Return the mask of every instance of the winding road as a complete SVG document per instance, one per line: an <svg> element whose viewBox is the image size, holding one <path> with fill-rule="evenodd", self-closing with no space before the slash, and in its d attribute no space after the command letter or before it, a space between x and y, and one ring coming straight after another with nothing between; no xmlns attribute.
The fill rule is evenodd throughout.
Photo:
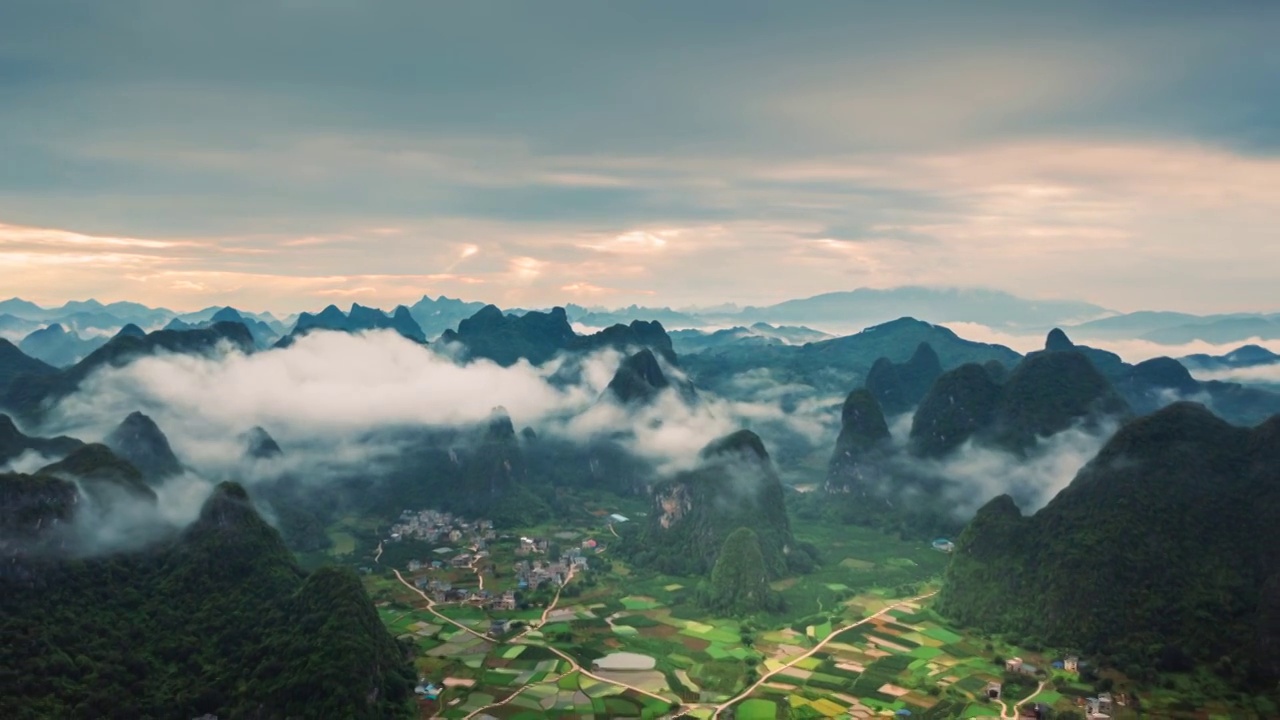
<svg viewBox="0 0 1280 720"><path fill-rule="evenodd" d="M425 609L438 618L462 630L482 639L489 639L483 634L478 632L471 628L444 615L435 609L435 602L430 596L404 579L399 570L393 569L393 572L401 583L414 592L420 595L427 603Z"/></svg>
<svg viewBox="0 0 1280 720"><path fill-rule="evenodd" d="M529 632L546 624L549 615L557 605L563 588L573 577L573 569L571 568L565 583L558 588L553 600L544 611L537 625L530 625L517 636L509 640L507 644L522 644L531 646L542 647L554 653L569 663L570 669L555 678L557 679L576 671L599 682L623 688L669 704L674 702L670 699L641 688L616 680L604 678L585 669L571 656L552 646L525 641L524 636ZM487 636L436 611L434 600L424 592L405 580L399 570L393 569L393 573L402 584L422 597L427 604L425 609L436 617L462 630L482 639L491 640ZM527 689L528 685L500 701L480 708L465 717L473 718L484 712L508 703Z"/></svg>
<svg viewBox="0 0 1280 720"><path fill-rule="evenodd" d="M763 684L774 676L821 651L826 645L849 630L872 621L906 605L928 598L936 594L935 591L890 605L867 617L831 633L807 652L795 658L786 664L761 676L756 682L737 695L714 707L713 718L719 718L722 712L734 704L747 698Z"/></svg>
<svg viewBox="0 0 1280 720"><path fill-rule="evenodd" d="M1018 716L1017 707L1017 702L1011 704L1003 699L1000 702L1002 707L1001 718L1004 720L1017 720ZM1043 691L1048 681L1044 680L1040 682L1035 691L1024 699L1028 702L1032 700Z"/></svg>

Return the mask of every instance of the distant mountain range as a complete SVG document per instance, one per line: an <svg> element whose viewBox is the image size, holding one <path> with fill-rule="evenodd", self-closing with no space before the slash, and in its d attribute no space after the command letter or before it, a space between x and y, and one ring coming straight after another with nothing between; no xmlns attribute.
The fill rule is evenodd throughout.
<svg viewBox="0 0 1280 720"><path fill-rule="evenodd" d="M786 325L801 326L803 331L848 333L905 316L921 318L933 323L974 323L1010 332L1042 333L1059 326L1084 340L1143 339L1160 344L1178 345L1198 341L1217 344L1280 339L1280 313L1243 313L1199 316L1185 313L1153 311L1118 313L1095 304L1069 300L1035 300L989 289L904 286L886 289L862 288L790 300L766 306L685 308L631 306L611 309L570 304L564 307L567 321L585 331L638 321L657 321L669 330L703 330L714 335L727 328L797 344L821 338L785 337ZM248 322L257 321L281 338L325 313L302 313L282 321L274 315L216 306L188 314L129 302L74 301L48 309L19 298L0 301L0 336L16 341L39 329L58 322L67 333L79 333L83 340L95 335L111 334L129 322L145 329L158 329L175 320L196 327L216 321L213 317L230 309ZM426 295L404 308L427 342L433 340L483 309L487 303ZM521 316L530 310L504 307L505 314ZM249 327L257 339L265 335L259 328ZM759 333L761 323L776 329ZM690 335L676 342L696 342ZM54 358L61 361L70 355L63 353Z"/></svg>
<svg viewBox="0 0 1280 720"><path fill-rule="evenodd" d="M1082 339L1106 340L1117 339L1140 339L1167 345L1181 345L1199 341L1217 344L1244 342L1252 339L1269 340L1280 340L1280 314L1241 314L1198 316L1180 313L1144 311L1109 317L1063 327Z"/></svg>
<svg viewBox="0 0 1280 720"><path fill-rule="evenodd" d="M925 318L937 323L968 322L1003 328L1035 328L1071 322L1081 322L1108 315L1111 311L1099 306L1082 302L1054 300L1030 300L995 290L915 287L900 287L885 290L862 288L853 291L828 293L808 298L786 301L769 307L745 307L739 315L753 321L801 323L809 324L872 325L906 315Z"/></svg>
<svg viewBox="0 0 1280 720"><path fill-rule="evenodd" d="M7 341L0 339L0 407L26 419L36 419L55 402L75 391L83 380L98 368L122 366L140 357L160 351L179 353L206 353L226 343L246 351L252 351L254 340L243 323L221 322L207 328L181 331L165 330L145 333L135 325L127 325L109 341L72 366L60 370L27 356Z"/></svg>
<svg viewBox="0 0 1280 720"><path fill-rule="evenodd" d="M235 322L243 324L248 329L254 340L256 346L260 348L267 347L280 338L279 323L268 323L249 315L243 314L233 308L225 307L213 312L207 320L202 320L192 317L171 319L164 329L170 330L181 330L204 329L221 322Z"/></svg>
<svg viewBox="0 0 1280 720"><path fill-rule="evenodd" d="M315 330L324 330L348 332L388 329L395 331L405 338L421 343L426 342L426 336L421 328L411 315L409 309L402 305L396 307L392 313L388 314L379 309L353 304L349 312L344 313L334 305L330 305L316 315L305 312L299 315L291 332L280 341L280 345L286 346L292 343L295 338Z"/></svg>
<svg viewBox="0 0 1280 720"><path fill-rule="evenodd" d="M742 347L772 345L798 345L830 339L833 335L803 326L774 326L761 322L746 327L740 326L712 331L693 329L676 330L670 332L673 344L679 354L691 354L711 349L732 346Z"/></svg>
<svg viewBox="0 0 1280 720"><path fill-rule="evenodd" d="M18 347L26 354L56 367L65 367L75 363L106 343L109 337L100 335L96 336L82 337L74 330L67 332L60 323L55 323L32 332L21 340Z"/></svg>

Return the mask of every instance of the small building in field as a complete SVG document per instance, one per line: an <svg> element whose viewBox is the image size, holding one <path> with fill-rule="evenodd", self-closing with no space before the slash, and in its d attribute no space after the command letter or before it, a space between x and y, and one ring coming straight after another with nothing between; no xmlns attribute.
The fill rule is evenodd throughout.
<svg viewBox="0 0 1280 720"><path fill-rule="evenodd" d="M997 700L1001 699L1002 691L1002 684L997 682L989 682L984 690L984 695L991 700Z"/></svg>
<svg viewBox="0 0 1280 720"><path fill-rule="evenodd" d="M1079 658L1076 656L1067 656L1063 662L1063 666L1066 671L1073 672L1079 672Z"/></svg>
<svg viewBox="0 0 1280 720"><path fill-rule="evenodd" d="M953 542L946 538L937 538L932 543L932 548L941 552L950 553L954 551L955 547Z"/></svg>
<svg viewBox="0 0 1280 720"><path fill-rule="evenodd" d="M627 517L617 513L614 513L609 516L612 521L616 523L624 523L630 521Z"/></svg>

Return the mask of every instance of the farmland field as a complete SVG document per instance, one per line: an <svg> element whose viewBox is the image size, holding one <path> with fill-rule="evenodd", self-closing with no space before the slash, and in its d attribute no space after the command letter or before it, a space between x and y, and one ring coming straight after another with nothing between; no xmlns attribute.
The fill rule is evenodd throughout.
<svg viewBox="0 0 1280 720"><path fill-rule="evenodd" d="M689 717L710 718L722 707L737 718L878 717L908 712L915 718L998 717L1005 708L985 695L989 683L1003 683L1006 697L1025 698L1044 680L1044 690L1028 700L1072 712L1091 690L1074 674L1052 669L1056 654L955 628L929 609L929 598L949 557L921 541L903 541L869 529L796 523L796 536L822 548L822 565L812 572L773 584L785 602L785 610L744 619L711 617L695 602L701 578L668 576L630 566L605 552L590 558L593 568L574 577L548 611L554 592L531 594L514 610L498 611L456 601L429 608L424 597L381 565L364 577L384 625L415 648L421 678L445 688L438 700L422 701L423 717L461 718L480 713L499 718L574 717L661 717L677 706ZM626 671L592 670L597 659L622 651L652 658L653 669ZM472 570L426 569L415 575L479 589L479 577ZM545 527L521 532L603 537L608 529L588 520L570 527ZM1049 673L1012 681L997 660L1017 656ZM499 569L516 559L513 549L496 542L490 549ZM485 587L500 591L515 584L510 575L484 575ZM496 617L516 624L499 638L485 635Z"/></svg>

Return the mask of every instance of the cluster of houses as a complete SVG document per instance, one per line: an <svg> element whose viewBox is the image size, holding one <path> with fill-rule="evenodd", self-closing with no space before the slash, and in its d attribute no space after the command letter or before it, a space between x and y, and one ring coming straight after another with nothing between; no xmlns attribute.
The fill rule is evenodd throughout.
<svg viewBox="0 0 1280 720"><path fill-rule="evenodd" d="M508 590L501 593L457 587L445 579L423 576L414 579L414 586L426 593L437 603L472 603L491 610L515 610L517 603L514 590Z"/></svg>
<svg viewBox="0 0 1280 720"><path fill-rule="evenodd" d="M1080 698L1078 704L1085 708L1085 715L1088 720L1110 720L1114 713L1116 705L1125 705L1125 699L1122 694L1117 700L1111 693L1104 692L1095 697ZM1040 670L1035 666L1025 662L1020 658L1014 657L1005 661L1005 670L1010 673L1034 675ZM1064 670L1070 672L1079 672L1083 664L1077 656L1069 656L1052 662L1052 667L1057 670ZM1020 709L1020 718L1043 718L1047 716L1047 708L1042 704L1029 704ZM986 687L984 693L990 700L1001 700L1003 685L998 682L990 682Z"/></svg>
<svg viewBox="0 0 1280 720"><path fill-rule="evenodd" d="M517 561L512 568L517 581L517 585L520 589L537 590L542 584L553 583L556 587L567 582L571 572L580 572L589 569L588 557L583 553L581 548L575 547L565 550L560 559L552 562L544 562L538 559Z"/></svg>
<svg viewBox="0 0 1280 720"><path fill-rule="evenodd" d="M431 542L443 542L462 543L482 549L495 538L492 521L486 520L467 521L450 513L427 509L416 511L405 509L398 520L392 527L389 539L394 542L406 539L413 539Z"/></svg>
<svg viewBox="0 0 1280 720"><path fill-rule="evenodd" d="M1086 717L1089 720L1109 720L1114 712L1115 701L1110 693L1103 692L1096 697L1090 697L1085 699Z"/></svg>
<svg viewBox="0 0 1280 720"><path fill-rule="evenodd" d="M407 565L407 569L411 572L416 572L424 569L441 570L447 567L457 569L470 568L487 558L489 554L487 550L477 550L473 553L461 552L446 560L439 559L428 561L410 560ZM438 548L435 552L441 554L452 552L449 547Z"/></svg>

